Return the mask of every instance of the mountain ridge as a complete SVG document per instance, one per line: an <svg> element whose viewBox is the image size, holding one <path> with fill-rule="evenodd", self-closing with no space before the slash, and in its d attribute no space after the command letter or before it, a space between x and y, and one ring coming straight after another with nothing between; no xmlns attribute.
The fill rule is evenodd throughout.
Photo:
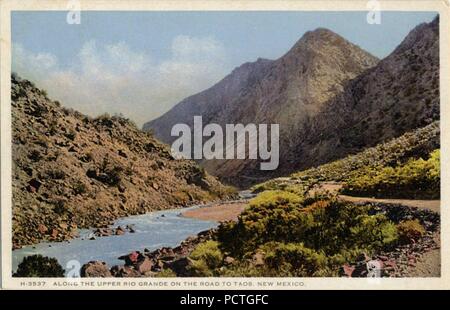
<svg viewBox="0 0 450 310"><path fill-rule="evenodd" d="M96 118L91 118L71 109L61 107L59 102L48 99L46 92L35 87L33 83L13 75L11 80L12 86L12 146L13 178L12 183L13 203L12 207L13 245L16 248L41 241L60 241L67 240L77 235L77 229L94 227L103 228L119 217L152 211L186 206L196 203L235 196L233 192L207 173L194 162L186 160L174 160L168 147L158 141L151 135L140 130L130 121L120 116L103 115Z"/></svg>
<svg viewBox="0 0 450 310"><path fill-rule="evenodd" d="M278 123L282 125L281 132L285 134L289 132L298 131L302 121L316 114L322 104L342 90L345 83L359 74L378 63L378 59L330 30L320 28L304 34L287 53L276 60L259 59L254 62L244 64L236 68L222 80L209 89L185 99L159 118L144 125L143 130L152 130L156 137L169 144L177 138L170 136L171 127L177 123L185 123L192 127L193 115L202 115L204 123L216 123L223 126L228 123ZM218 175L223 176L214 160L201 163L212 173L219 171ZM290 140L282 137L280 148L292 148Z"/></svg>

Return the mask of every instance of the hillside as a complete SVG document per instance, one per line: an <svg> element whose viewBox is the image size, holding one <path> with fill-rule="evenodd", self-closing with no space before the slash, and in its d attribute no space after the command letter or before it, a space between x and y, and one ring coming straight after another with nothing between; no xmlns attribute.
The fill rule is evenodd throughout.
<svg viewBox="0 0 450 310"><path fill-rule="evenodd" d="M150 134L140 131L132 122L119 116L110 117L106 115L93 119L72 110L61 107L59 102L50 100L44 91L37 89L31 82L12 75L12 125L13 177L12 181L13 193L13 247L36 243L41 240L60 241L73 237L77 228L104 227L116 218L133 214L140 214L150 211L184 206L198 202L212 200L233 195L231 190L209 175L193 161L173 159L167 146L160 143Z"/></svg>
<svg viewBox="0 0 450 310"><path fill-rule="evenodd" d="M432 23L418 25L392 53L372 68L348 83L343 92L328 102L316 118L311 120L299 136L300 142L297 147L297 152L291 161L296 161L298 170L325 163L337 158L341 158L350 153L355 153L363 149L398 136L404 133L427 125L440 118L439 83L439 20L437 17Z"/></svg>
<svg viewBox="0 0 450 310"><path fill-rule="evenodd" d="M345 83L376 64L378 59L329 30L320 28L316 30L308 32L283 56L276 60L259 59L255 62L244 64L235 70L212 88L183 100L171 110L159 118L144 125L144 130L150 130L164 142L171 143L175 137L170 137L171 127L177 123L185 123L192 126L193 115L202 115L204 123L216 123L223 126L228 123L276 123L280 124L280 150L285 150L280 161L284 161L288 153L293 155L296 140L292 139L292 133L301 131L304 123L319 112L323 104L343 90ZM229 177L233 178L248 169L260 166L255 161L229 160L231 161L213 160L201 163L208 171L225 179Z"/></svg>
<svg viewBox="0 0 450 310"><path fill-rule="evenodd" d="M280 123L280 167L275 171L260 171L258 162L254 160L214 160L201 163L207 170L225 180L241 186L248 186L256 181L284 175L338 159L398 136L413 129L425 126L439 119L439 20L437 17L432 23L418 25L389 56L380 61L326 28L306 33L286 55L275 61L263 60L243 65L212 88L184 100L160 118L146 124L144 128L153 132L164 141L169 143L174 139L169 136L173 123L191 123L194 115L202 115L205 123Z"/></svg>
<svg viewBox="0 0 450 310"><path fill-rule="evenodd" d="M380 171L383 169L391 167L400 167L414 160L425 159L435 150L440 148L440 124L438 120L429 125L404 134L399 137L372 147L353 155L350 155L338 160L302 171L291 174L288 178L277 178L254 186L253 189L256 192L267 190L284 189L294 184L302 186L303 192L307 192L321 182L335 182L346 183L367 175L368 171ZM408 173L414 175L413 170ZM416 190L420 191L422 189L418 188Z"/></svg>

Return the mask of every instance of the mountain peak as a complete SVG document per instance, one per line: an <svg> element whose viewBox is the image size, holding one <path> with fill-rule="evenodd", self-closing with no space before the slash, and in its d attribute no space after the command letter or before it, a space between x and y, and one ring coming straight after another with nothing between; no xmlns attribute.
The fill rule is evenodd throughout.
<svg viewBox="0 0 450 310"><path fill-rule="evenodd" d="M379 59L368 52L362 49L358 46L350 42L338 34L326 28L318 28L311 31L307 31L283 57L283 58L296 57L310 57L314 58L318 56L322 58L330 58L343 57L347 59L357 59L363 61L365 65L372 66L376 64Z"/></svg>

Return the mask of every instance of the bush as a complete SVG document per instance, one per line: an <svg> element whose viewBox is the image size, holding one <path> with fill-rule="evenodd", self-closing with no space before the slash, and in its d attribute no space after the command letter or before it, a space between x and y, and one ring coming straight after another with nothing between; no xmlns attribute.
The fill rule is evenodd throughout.
<svg viewBox="0 0 450 310"><path fill-rule="evenodd" d="M73 185L73 190L75 194L76 195L77 195L81 194L86 193L87 189L86 185L83 182L79 181Z"/></svg>
<svg viewBox="0 0 450 310"><path fill-rule="evenodd" d="M100 173L100 174L96 175L98 174L93 175L93 177L102 182L106 184L111 186L115 186L119 184L121 182L122 178L123 167L111 163L108 156L107 156L105 157L104 157L99 169Z"/></svg>
<svg viewBox="0 0 450 310"><path fill-rule="evenodd" d="M307 206L291 203L285 199L273 199L273 195L260 196L251 203L251 207L241 214L237 222L230 222L220 225L217 234L222 250L230 253L235 257L245 257L251 255L259 247L269 242L301 243L306 247L315 251L322 251L328 256L343 255L348 259L362 251L371 252L394 245L398 237L395 224L391 222L382 214L374 214L373 209L367 206L358 206L335 199L317 201ZM267 201L262 200L263 196L268 197ZM276 197L284 196L280 194Z"/></svg>
<svg viewBox="0 0 450 310"><path fill-rule="evenodd" d="M69 139L73 141L75 140L77 134L75 130L71 129L69 131L65 133L65 136Z"/></svg>
<svg viewBox="0 0 450 310"><path fill-rule="evenodd" d="M424 227L422 226L418 220L408 220L402 222L397 225L397 229L399 234L399 240L404 243L408 243L412 241L416 241L422 237L425 233L426 232Z"/></svg>
<svg viewBox="0 0 450 310"><path fill-rule="evenodd" d="M405 134L388 142L379 144L377 146L369 148L357 154L348 156L342 159L313 168L293 174L292 178L302 182L308 185L316 183L320 181L345 181L356 174L363 175L366 168L378 169L380 167L392 166L398 163L403 163L412 158L418 158L428 156L428 154L440 146L440 134L439 121L435 121L427 126ZM262 184L270 183L270 187L276 187L278 182L270 181Z"/></svg>
<svg viewBox="0 0 450 310"><path fill-rule="evenodd" d="M189 270L193 276L212 276L214 269L218 268L222 263L223 259L223 255L216 241L209 240L198 245L196 247L189 257L191 260L191 264Z"/></svg>
<svg viewBox="0 0 450 310"><path fill-rule="evenodd" d="M327 265L327 259L324 253L318 252L309 248L305 247L303 243L286 243L275 242L271 243L268 243L262 248L265 253L265 261L269 268L287 271L293 276L303 277L304 276L313 276L322 271Z"/></svg>
<svg viewBox="0 0 450 310"><path fill-rule="evenodd" d="M348 180L341 192L352 195L398 198L409 198L436 199L440 197L440 150L435 150L430 155L428 161L421 158L414 160L410 160L403 165L392 167L367 168Z"/></svg>
<svg viewBox="0 0 450 310"><path fill-rule="evenodd" d="M65 177L66 176L64 171L63 170L55 169L50 169L46 171L46 174L49 178L57 180L64 179Z"/></svg>
<svg viewBox="0 0 450 310"><path fill-rule="evenodd" d="M260 194L255 198L252 199L249 204L251 208L267 208L274 207L280 205L299 205L302 201L302 197L296 194L282 190L268 190L270 191L265 191Z"/></svg>
<svg viewBox="0 0 450 310"><path fill-rule="evenodd" d="M159 272L158 272L156 276L159 277L176 277L176 273L172 270L167 268L165 269L164 269Z"/></svg>
<svg viewBox="0 0 450 310"><path fill-rule="evenodd" d="M44 257L41 255L34 255L25 257L18 267L17 272L12 275L15 277L64 277L64 270L55 258Z"/></svg>

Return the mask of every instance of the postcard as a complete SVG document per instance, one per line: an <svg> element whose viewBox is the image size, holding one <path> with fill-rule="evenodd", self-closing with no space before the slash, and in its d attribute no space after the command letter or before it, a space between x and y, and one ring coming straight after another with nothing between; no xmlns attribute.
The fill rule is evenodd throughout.
<svg viewBox="0 0 450 310"><path fill-rule="evenodd" d="M157 290L240 289L250 290L367 289L450 289L448 228L449 164L449 1L439 1L92 1L78 0L32 1L1 0L1 287L7 289L141 289Z"/></svg>

